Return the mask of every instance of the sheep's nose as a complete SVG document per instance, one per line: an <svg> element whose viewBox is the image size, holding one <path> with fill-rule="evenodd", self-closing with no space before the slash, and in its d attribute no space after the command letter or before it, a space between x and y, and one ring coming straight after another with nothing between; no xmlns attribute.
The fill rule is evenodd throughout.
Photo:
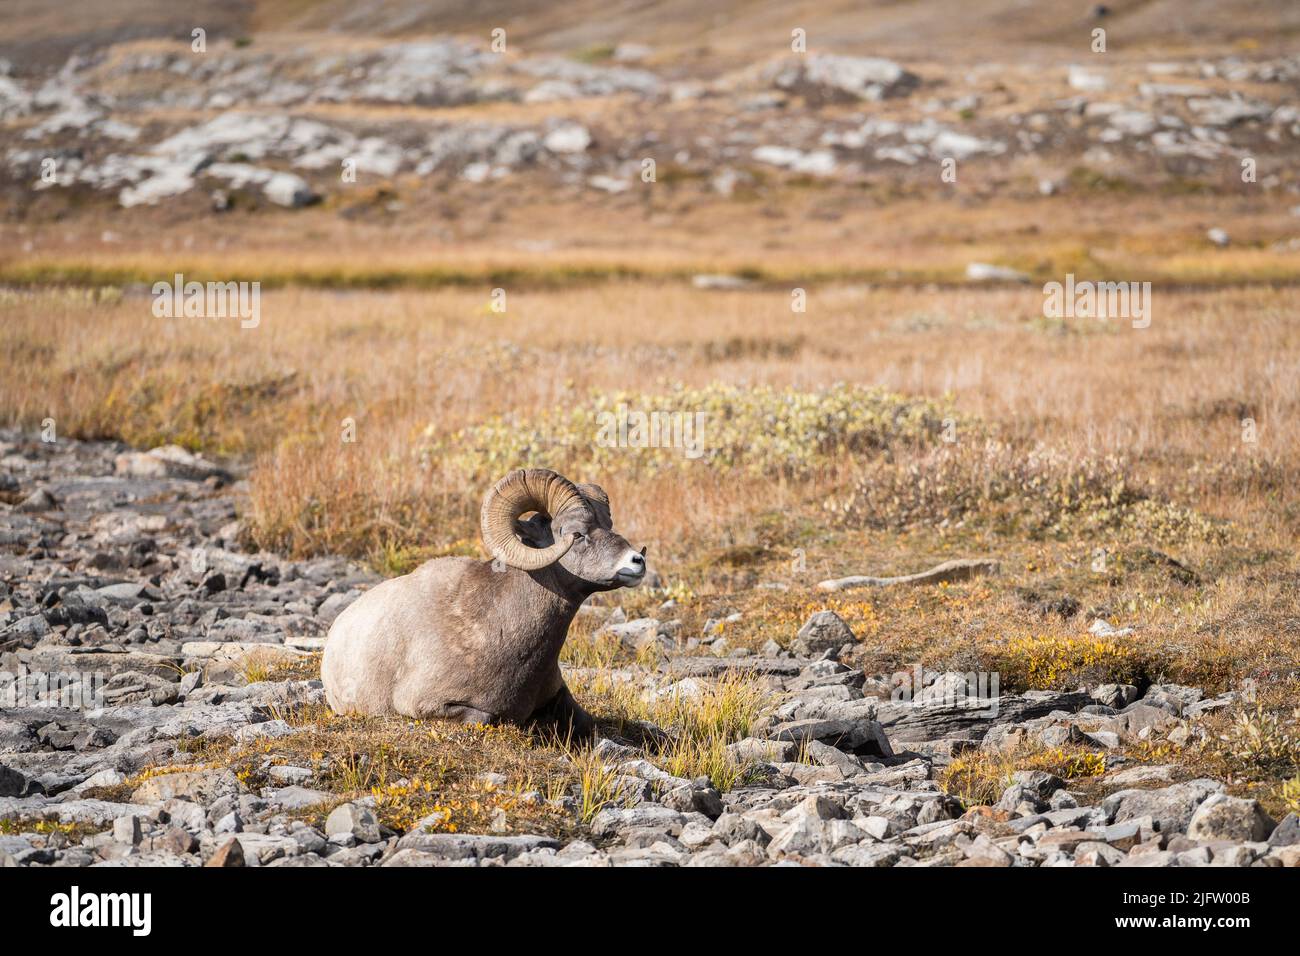
<svg viewBox="0 0 1300 956"><path fill-rule="evenodd" d="M634 553L629 559L632 566L637 569L644 570L645 564L645 559L642 553Z"/></svg>

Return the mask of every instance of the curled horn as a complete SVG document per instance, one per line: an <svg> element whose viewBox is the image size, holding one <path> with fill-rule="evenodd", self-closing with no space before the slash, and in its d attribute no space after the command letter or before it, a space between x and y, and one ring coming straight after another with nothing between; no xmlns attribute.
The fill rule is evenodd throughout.
<svg viewBox="0 0 1300 956"><path fill-rule="evenodd" d="M571 547L575 539L574 535L568 535L546 548L532 548L520 541L514 533L514 522L523 514L534 511L544 513L553 519L569 508L588 507L581 494L571 481L548 469L521 469L510 473L498 481L486 495L481 510L481 532L484 544L492 555L511 567L526 571L542 569L560 559Z"/></svg>

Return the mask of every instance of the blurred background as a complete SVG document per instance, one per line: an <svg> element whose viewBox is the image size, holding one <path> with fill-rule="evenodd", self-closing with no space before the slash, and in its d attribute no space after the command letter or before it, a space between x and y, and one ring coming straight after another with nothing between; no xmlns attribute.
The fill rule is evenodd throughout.
<svg viewBox="0 0 1300 956"><path fill-rule="evenodd" d="M101 4L12 0L0 31L3 243L9 277L147 278L159 253L312 284L473 280L506 268L532 274L651 275L722 271L772 278L964 281L971 262L987 262L1044 278L1071 270L1182 281L1241 281L1289 275L1294 261L1298 63L1295 48L1300 9L1288 2L1071 2L692 3L144 2ZM943 160L956 161L955 182L940 180ZM807 53L791 53L799 30Z"/></svg>

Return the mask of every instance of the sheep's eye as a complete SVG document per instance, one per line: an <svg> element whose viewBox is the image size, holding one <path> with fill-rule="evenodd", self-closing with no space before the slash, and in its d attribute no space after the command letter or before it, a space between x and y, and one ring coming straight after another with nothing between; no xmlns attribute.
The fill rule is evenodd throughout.
<svg viewBox="0 0 1300 956"><path fill-rule="evenodd" d="M572 533L575 543L586 539L587 535L580 531L575 531L570 533Z"/></svg>

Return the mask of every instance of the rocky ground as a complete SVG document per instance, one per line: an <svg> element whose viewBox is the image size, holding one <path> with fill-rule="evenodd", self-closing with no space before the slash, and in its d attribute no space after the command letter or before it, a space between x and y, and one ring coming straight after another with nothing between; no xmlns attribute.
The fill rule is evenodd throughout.
<svg viewBox="0 0 1300 956"><path fill-rule="evenodd" d="M40 439L7 431L0 438L0 713L0 862L22 866L215 865L621 865L1300 866L1300 825L1294 813L1276 823L1254 801L1230 796L1223 780L1193 779L1174 765L1128 758L1133 746L1193 740L1203 715L1235 703L1236 691L1210 698L1190 686L1113 686L1008 694L956 674L929 675L912 699L900 699L896 682L839 663L853 636L831 611L814 615L784 651L775 641L759 654L726 647L716 628L685 636L667 600L656 618L626 621L614 605L589 609L604 630L634 647L662 646L666 654L648 676L617 665L610 679L647 680L652 693L689 696L730 674L766 681L771 705L730 754L750 768L741 784L720 794L706 778L680 780L653 764L631 740L601 739L593 753L619 781L619 798L584 819L578 793L520 794L572 817L564 838L516 832L446 833L438 813L398 832L382 824L368 796L337 805L315 826L302 811L339 803L307 767L274 762L262 787L226 766L192 763L197 744L217 740L275 743L302 731L284 715L324 700L320 680L308 679L329 622L376 577L341 560L290 561L238 550L237 477L175 448L141 453L116 444ZM1099 777L1018 770L995 803L969 806L940 785L956 760L1003 752L1025 742L1106 757ZM63 675L53 688L32 678Z"/></svg>
<svg viewBox="0 0 1300 956"><path fill-rule="evenodd" d="M124 207L166 202L200 187L219 210L238 202L298 206L345 192L358 175L384 181L400 175L476 186L526 172L598 195L632 191L652 157L661 176L694 181L727 198L781 174L858 182L873 172L898 177L911 168L929 185L938 162L989 159L1005 170L1027 157L1060 161L1037 169L1043 192L1062 188L1072 166L1188 177L1233 168L1241 157L1255 157L1264 188L1283 186L1288 175L1281 160L1300 134L1300 113L1288 98L1300 75L1296 56L1184 55L1158 61L1082 52L1072 64L1013 63L968 69L817 52L783 55L779 47L756 53L751 66L704 75L655 62L650 49L627 42L589 62L557 56L491 52L484 44L450 38L353 45L343 51L323 40L270 38L245 46L217 43L201 53L175 43L127 43L73 56L58 72L17 74L0 62L0 165L16 190L75 189L113 197ZM1006 178L991 168L982 183Z"/></svg>

